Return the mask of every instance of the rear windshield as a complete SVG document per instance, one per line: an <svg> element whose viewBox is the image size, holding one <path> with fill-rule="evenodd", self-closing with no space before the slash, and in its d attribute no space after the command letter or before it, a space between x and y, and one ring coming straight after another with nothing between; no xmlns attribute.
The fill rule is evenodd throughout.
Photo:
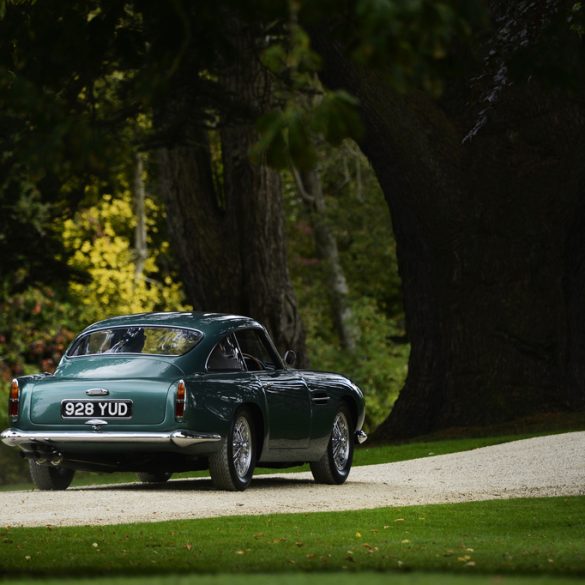
<svg viewBox="0 0 585 585"><path fill-rule="evenodd" d="M78 356L102 354L142 354L176 356L183 355L194 347L203 336L200 332L191 330L167 327L120 327L97 330L82 336L76 340L67 355L72 356Z"/></svg>

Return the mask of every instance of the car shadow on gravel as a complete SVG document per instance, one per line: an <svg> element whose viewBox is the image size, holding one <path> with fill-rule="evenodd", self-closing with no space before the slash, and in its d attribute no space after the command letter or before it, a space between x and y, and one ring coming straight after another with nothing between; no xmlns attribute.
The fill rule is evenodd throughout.
<svg viewBox="0 0 585 585"><path fill-rule="evenodd" d="M206 491L219 491L213 485L209 478L195 478L193 479L182 479L174 480L164 483L142 483L112 484L93 486L81 486L72 488L68 491L177 491L185 491L189 490ZM248 490L263 489L278 487L291 487L310 484L314 484L314 480L310 479L304 479L277 477L261 477L254 478Z"/></svg>

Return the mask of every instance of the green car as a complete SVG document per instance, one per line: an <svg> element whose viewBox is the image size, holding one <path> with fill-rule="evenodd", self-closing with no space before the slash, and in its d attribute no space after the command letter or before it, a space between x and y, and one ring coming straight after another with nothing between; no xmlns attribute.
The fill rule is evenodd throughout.
<svg viewBox="0 0 585 585"><path fill-rule="evenodd" d="M4 444L19 447L28 459L33 483L41 490L67 489L76 470L135 471L143 482L164 482L175 472L208 469L214 484L218 489L243 490L250 484L255 466L279 468L308 462L316 482L340 485L347 479L352 463L354 441L365 442L363 394L355 384L339 374L292 369L294 352L287 352L283 361L263 326L251 318L224 314L176 312L122 316L98 322L85 329L71 344L54 373L19 377L12 382L9 400L10 428L0 434Z"/></svg>

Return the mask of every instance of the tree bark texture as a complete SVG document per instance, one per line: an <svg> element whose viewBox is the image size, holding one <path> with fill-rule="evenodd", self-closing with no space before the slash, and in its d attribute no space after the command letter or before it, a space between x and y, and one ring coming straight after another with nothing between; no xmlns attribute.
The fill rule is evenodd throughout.
<svg viewBox="0 0 585 585"><path fill-rule="evenodd" d="M457 95L440 104L421 93L398 96L382 76L352 63L345 55L343 46L322 30L311 36L324 61L322 77L327 86L346 88L360 100L365 133L361 146L380 180L393 221L411 352L407 382L393 409L377 433L380 438L400 438L428 433L444 427L488 424L544 410L585 407L585 111L583 103L531 81L503 83L498 89L490 85L496 76L484 75L481 91L471 85L457 89ZM522 18L510 26L522 27Z"/></svg>
<svg viewBox="0 0 585 585"><path fill-rule="evenodd" d="M240 115L229 118L230 112L220 112L225 121L211 146L208 131L197 125L196 112L190 111L192 84L184 78L194 74L186 67L177 73L176 85L172 93L176 97L161 106L156 117L163 134L166 128L177 127L176 118L183 120L185 141L181 146L161 148L158 154L160 190L165 201L173 246L182 266L183 278L189 299L196 309L250 315L268 328L279 350L295 349L300 366L306 363L305 336L287 266L280 178L278 173L264 164L251 164L248 151L258 138L254 126L256 116L270 107L271 93L270 79L256 57L250 34L235 20L232 24L234 49L234 60L225 67L221 81ZM215 148L215 180L212 168L211 148Z"/></svg>
<svg viewBox="0 0 585 585"><path fill-rule="evenodd" d="M146 213L145 200L145 188L143 175L144 169L142 154L136 152L135 156L134 173L132 187L134 206L134 211L136 220L135 235L135 253L136 259L135 276L137 280L144 278L144 266L148 258L147 235Z"/></svg>

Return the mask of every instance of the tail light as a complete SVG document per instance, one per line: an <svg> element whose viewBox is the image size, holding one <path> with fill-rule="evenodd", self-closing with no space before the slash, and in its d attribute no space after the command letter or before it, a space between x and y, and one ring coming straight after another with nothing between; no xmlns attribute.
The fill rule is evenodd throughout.
<svg viewBox="0 0 585 585"><path fill-rule="evenodd" d="M9 397L8 416L14 418L18 417L20 396L20 390L18 382L16 379L13 379L11 384Z"/></svg>
<svg viewBox="0 0 585 585"><path fill-rule="evenodd" d="M175 403L175 416L177 421L182 421L184 416L186 405L186 388L185 383L182 379L178 382Z"/></svg>

